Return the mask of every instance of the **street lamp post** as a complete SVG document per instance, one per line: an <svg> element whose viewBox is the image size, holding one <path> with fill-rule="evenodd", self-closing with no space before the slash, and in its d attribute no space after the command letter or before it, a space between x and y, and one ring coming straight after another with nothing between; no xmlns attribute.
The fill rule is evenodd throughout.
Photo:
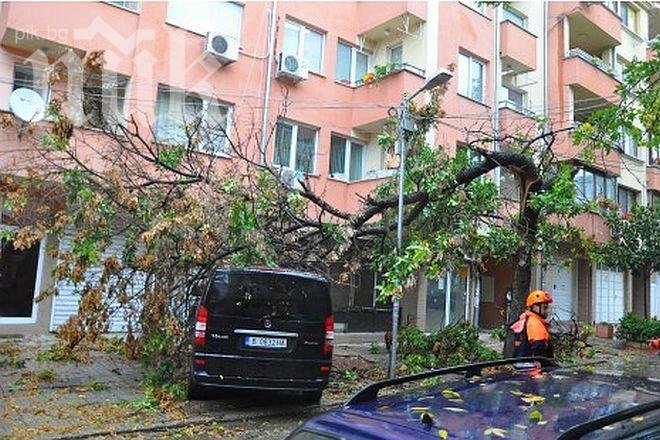
<svg viewBox="0 0 660 440"><path fill-rule="evenodd" d="M423 86L410 96L402 99L399 109L398 139L400 156L399 175L399 186L397 220L397 255L402 255L403 233L404 189L404 179L407 144L406 133L414 131L414 123L409 119L408 108L411 100L423 91L430 90L438 86L447 82L453 75L445 69L441 69L427 80ZM395 370L398 340L398 333L400 302L399 296L394 296L392 307L392 323L390 352L388 374L390 378L394 378L396 374ZM403 280L398 280L400 286Z"/></svg>

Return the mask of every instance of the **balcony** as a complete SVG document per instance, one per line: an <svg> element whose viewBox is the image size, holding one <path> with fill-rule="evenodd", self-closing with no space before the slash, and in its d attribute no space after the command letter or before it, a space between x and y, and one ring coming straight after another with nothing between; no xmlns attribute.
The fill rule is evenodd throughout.
<svg viewBox="0 0 660 440"><path fill-rule="evenodd" d="M570 50L564 59L563 74L563 83L567 85L580 87L610 102L616 102L614 94L616 88L619 83L616 77L616 73L613 67L609 65L599 58L594 56L579 48L575 48Z"/></svg>
<svg viewBox="0 0 660 440"><path fill-rule="evenodd" d="M528 72L536 69L536 53L537 37L530 32L507 20L500 23L500 35L501 39L500 48L503 70L509 71L516 74Z"/></svg>
<svg viewBox="0 0 660 440"><path fill-rule="evenodd" d="M401 2L359 2L357 8L357 16L355 22L360 24L360 29L358 33L373 41L379 41L387 38L394 30L402 30L407 33L411 33L413 29L418 28L420 24L426 21L426 2L403 1Z"/></svg>
<svg viewBox="0 0 660 440"><path fill-rule="evenodd" d="M315 192L325 194L328 202L348 212L356 212L363 208L363 198L370 194L374 189L393 174L387 170L383 170L383 175L379 178L368 179L351 182L347 182L331 179L319 179L314 187Z"/></svg>
<svg viewBox="0 0 660 440"><path fill-rule="evenodd" d="M560 2L555 5L562 10L558 11L558 15L567 15L569 20L571 31L575 36L583 36L584 39L583 44L598 46L615 46L621 44L621 20L619 16L602 2Z"/></svg>
<svg viewBox="0 0 660 440"><path fill-rule="evenodd" d="M87 3L82 7L77 3L42 2L37 4L32 2L4 2L0 15L0 33L2 45L28 54L41 50L50 58L59 58L70 48L76 49L78 53L101 49L106 49L106 61L119 63L119 58L129 60L135 46L139 15L101 2ZM54 20L54 17L66 17L66 20ZM39 9L35 14L35 7Z"/></svg>
<svg viewBox="0 0 660 440"><path fill-rule="evenodd" d="M535 113L529 109L519 105L512 101L506 100L499 103L499 112L500 130L502 134L527 133L533 136L538 124L535 119Z"/></svg>
<svg viewBox="0 0 660 440"><path fill-rule="evenodd" d="M581 228L584 232L586 236L591 238L597 242L602 243L607 241L611 238L610 231L602 217L600 215L593 213L584 213L577 216L571 220L572 225Z"/></svg>
<svg viewBox="0 0 660 440"><path fill-rule="evenodd" d="M646 173L647 187L648 189L660 192L660 165L653 165L646 168Z"/></svg>
<svg viewBox="0 0 660 440"><path fill-rule="evenodd" d="M371 132L372 130L368 127L375 122L382 121L388 118L388 108L399 104L405 92L413 92L419 89L424 83L424 75L423 70L404 64L402 69L392 73L384 77L378 82L373 82L356 87L353 91L353 105L356 107L353 112L352 126L358 128L362 125L365 131Z"/></svg>

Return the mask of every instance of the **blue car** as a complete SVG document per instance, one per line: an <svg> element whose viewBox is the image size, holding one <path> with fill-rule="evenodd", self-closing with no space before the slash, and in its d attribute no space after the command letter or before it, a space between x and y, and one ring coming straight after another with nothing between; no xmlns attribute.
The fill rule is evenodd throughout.
<svg viewBox="0 0 660 440"><path fill-rule="evenodd" d="M359 392L343 406L312 418L291 433L288 440L391 439L579 439L660 439L660 383L656 380L608 374L600 374L574 368L560 368L547 358L517 358L447 368L375 383ZM380 396L382 390L397 385L405 386L404 390ZM481 376L484 370L503 366L508 370ZM413 384L428 378L432 385Z"/></svg>

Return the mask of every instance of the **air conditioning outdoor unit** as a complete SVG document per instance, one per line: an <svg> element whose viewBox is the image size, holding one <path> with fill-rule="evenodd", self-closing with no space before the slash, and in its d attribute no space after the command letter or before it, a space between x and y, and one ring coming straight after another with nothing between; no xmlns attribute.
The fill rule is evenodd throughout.
<svg viewBox="0 0 660 440"><path fill-rule="evenodd" d="M302 80L306 80L308 77L308 69L305 60L297 56L292 54L280 53L277 73L277 77L285 77L293 80L296 82Z"/></svg>
<svg viewBox="0 0 660 440"><path fill-rule="evenodd" d="M234 62L238 60L239 46L235 38L218 33L211 32L207 33L204 53L215 56L222 64L226 64Z"/></svg>

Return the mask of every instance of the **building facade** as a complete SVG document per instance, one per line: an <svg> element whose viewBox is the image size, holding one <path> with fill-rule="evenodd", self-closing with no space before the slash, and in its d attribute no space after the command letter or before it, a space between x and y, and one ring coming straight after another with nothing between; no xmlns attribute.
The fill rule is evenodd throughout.
<svg viewBox="0 0 660 440"><path fill-rule="evenodd" d="M206 125L218 124L238 139L258 135L254 153L279 166L308 176L315 190L324 193L330 202L345 210L357 210L362 197L394 172L377 140L392 106L396 106L405 92L415 91L439 68L455 66L444 103L446 117L428 139L454 153L466 139L466 129L485 124L493 130L507 130L520 125L533 126L541 115L561 125L582 121L591 112L615 102L615 92L624 64L647 56L647 44L657 26L657 8L650 2L511 2L493 7L475 2L431 2L201 2L197 3L117 1L80 3L3 2L0 6L0 112L11 113L10 97L15 89L30 88L46 102L56 96L66 96L65 108L83 131L89 119L142 115L149 121L159 142L175 142L182 137L181 123L203 111ZM585 322L615 322L627 311L660 315L659 275L651 277L651 296L644 299L639 280L628 273L578 260L560 264L535 271L534 284L552 291L560 320L575 315ZM511 266L491 263L484 273L468 267L450 272L435 280L422 279L403 299L402 322L430 330L464 319L490 328L506 321L502 312L512 277ZM3 242L2 270L7 282L1 286L0 297L0 333L36 333L52 330L76 310L77 298L71 286L59 286L60 294L34 305L33 298L52 283L48 246L66 247L71 233L58 242L49 237L29 251L17 251ZM624 210L633 204L659 203L660 175L657 152L646 151L627 139L620 149L581 170L576 180L581 198L604 196L616 199ZM378 275L365 270L332 290L338 331L375 331L389 327L389 308L375 302ZM1 173L20 175L25 168L25 141L17 127L3 129L0 161ZM99 49L104 51L104 73L95 85L87 84L79 69L81 59ZM576 220L589 235L606 240L608 232L599 216L590 213ZM221 136L200 146L200 154L214 154L222 161L232 161L225 137ZM81 103L90 90L103 95L102 107L91 111ZM497 173L500 190L515 199L517 193L508 175ZM560 140L559 154L575 155L569 137ZM48 82L55 65L64 66L62 77ZM0 216L0 225L9 229L16 222ZM123 329L121 315L111 324L114 331Z"/></svg>

